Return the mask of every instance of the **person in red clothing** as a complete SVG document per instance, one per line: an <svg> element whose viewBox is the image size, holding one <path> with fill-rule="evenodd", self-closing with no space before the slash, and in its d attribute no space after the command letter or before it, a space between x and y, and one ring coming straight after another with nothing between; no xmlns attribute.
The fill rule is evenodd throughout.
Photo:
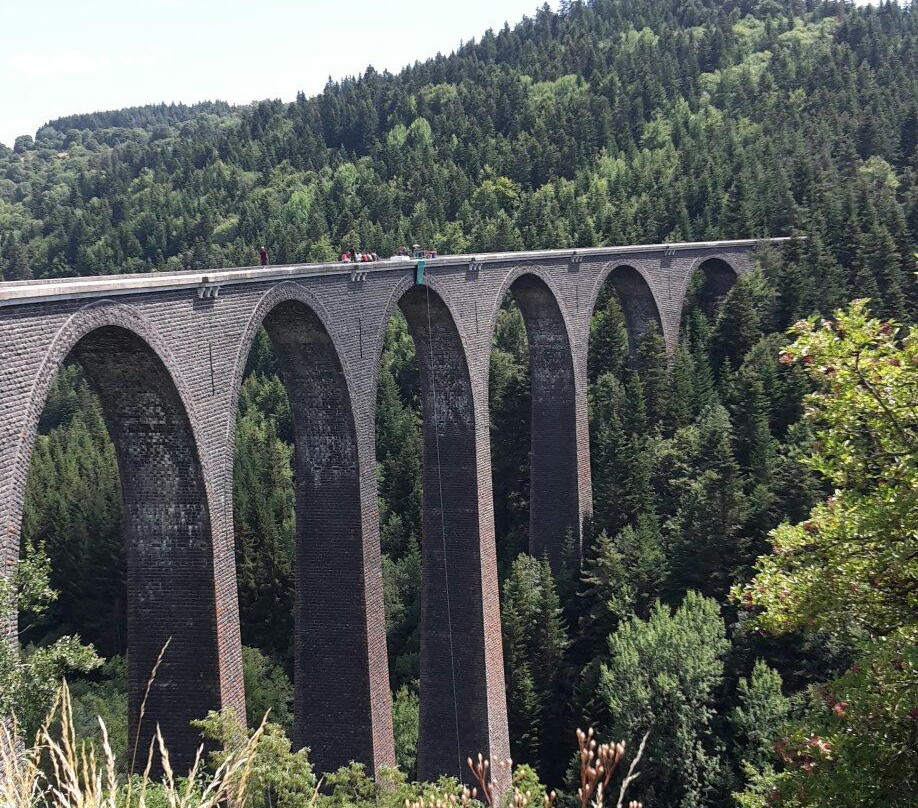
<svg viewBox="0 0 918 808"><path fill-rule="evenodd" d="M260 261L262 267L266 267L269 262L269 258L267 249L263 246L259 249Z"/></svg>

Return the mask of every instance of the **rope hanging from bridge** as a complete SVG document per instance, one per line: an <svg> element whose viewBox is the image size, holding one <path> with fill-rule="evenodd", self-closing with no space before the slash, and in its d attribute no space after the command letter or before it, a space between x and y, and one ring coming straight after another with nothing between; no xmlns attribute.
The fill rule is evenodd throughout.
<svg viewBox="0 0 918 808"><path fill-rule="evenodd" d="M449 577L449 567L448 563L441 467L436 382L436 374L434 370L434 343L432 337L432 323L429 290L429 286L425 283L425 293L427 313L429 370L435 444L442 547L445 589L445 597L453 698L457 759L457 778L462 782L462 751L460 747L460 734L458 712L458 702L456 686L456 671L451 612ZM424 273L422 267L419 273Z"/></svg>

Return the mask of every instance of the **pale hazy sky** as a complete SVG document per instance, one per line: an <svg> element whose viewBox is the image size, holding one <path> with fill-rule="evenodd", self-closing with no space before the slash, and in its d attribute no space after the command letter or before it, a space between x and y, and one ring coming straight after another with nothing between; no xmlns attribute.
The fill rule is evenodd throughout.
<svg viewBox="0 0 918 808"><path fill-rule="evenodd" d="M268 98L294 99L298 89L310 96L322 90L329 75L336 79L363 72L367 65L392 71L440 52L449 53L461 42L479 37L488 27L499 29L508 20L511 25L543 4L538 0L334 0L330 2L279 0L0 0L0 141L10 146L19 134L32 134L47 121L61 116L166 101L192 103L216 98L238 104Z"/></svg>

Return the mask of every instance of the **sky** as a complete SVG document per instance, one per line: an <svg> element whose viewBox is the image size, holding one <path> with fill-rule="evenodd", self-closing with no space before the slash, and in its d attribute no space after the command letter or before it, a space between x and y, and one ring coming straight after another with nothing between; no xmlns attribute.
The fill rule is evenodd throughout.
<svg viewBox="0 0 918 808"><path fill-rule="evenodd" d="M460 43L480 36L488 28L500 29L506 20L513 24L542 4L539 0L282 0L0 0L0 15L4 29L0 51L0 142L12 146L17 135L32 134L45 123L60 116L162 102L195 102L218 99L240 104L267 98L294 99L299 89L310 95L321 91L330 75L334 80L362 73L368 65L394 72L412 62L454 50Z"/></svg>

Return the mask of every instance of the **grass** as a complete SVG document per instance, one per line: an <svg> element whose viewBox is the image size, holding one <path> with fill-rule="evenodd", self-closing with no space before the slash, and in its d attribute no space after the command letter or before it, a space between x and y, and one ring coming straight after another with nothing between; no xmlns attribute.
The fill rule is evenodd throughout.
<svg viewBox="0 0 918 808"><path fill-rule="evenodd" d="M93 744L77 740L72 719L72 707L69 690L65 682L53 707L31 746L26 747L17 737L14 727L7 724L0 725L0 808L215 808L219 805L242 805L245 799L251 766L261 735L261 727L237 750L229 752L219 767L212 774L203 767L202 748L198 750L192 769L187 776L177 778L171 766L168 751L158 727L148 750L144 773L119 781L115 759L104 722L99 719L102 741L98 752ZM152 781L150 775L155 752L160 753L163 772L161 780Z"/></svg>

